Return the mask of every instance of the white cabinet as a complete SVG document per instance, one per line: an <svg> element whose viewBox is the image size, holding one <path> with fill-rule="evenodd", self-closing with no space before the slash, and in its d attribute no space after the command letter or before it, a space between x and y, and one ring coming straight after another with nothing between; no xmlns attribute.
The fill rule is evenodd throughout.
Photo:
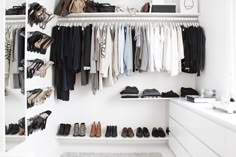
<svg viewBox="0 0 236 157"><path fill-rule="evenodd" d="M178 157L191 157L189 153L185 150L186 149L182 147L181 143L179 143L177 139L171 134L173 133L170 133L169 138L169 145L173 152L175 152L175 156Z"/></svg>
<svg viewBox="0 0 236 157"><path fill-rule="evenodd" d="M200 114L201 110L198 112L195 111L196 107L191 109L191 105L198 105L196 104L189 104L186 107L186 102L183 101L185 104L176 103L172 100L169 107L169 125L172 136L170 136L169 143L170 148L174 151L177 157L179 156L180 152L178 149L187 151L191 157L236 157L236 153L235 149L236 143L236 132L235 132L219 123L213 120L206 115ZM181 148L176 149L180 146ZM217 119L218 117L214 117Z"/></svg>
<svg viewBox="0 0 236 157"><path fill-rule="evenodd" d="M181 143L188 151L191 155L193 157L219 157L218 155L211 150L203 143L193 136L191 133L186 130L179 124L174 120L171 117L169 120L169 124L171 132L176 138L179 141L181 141Z"/></svg>

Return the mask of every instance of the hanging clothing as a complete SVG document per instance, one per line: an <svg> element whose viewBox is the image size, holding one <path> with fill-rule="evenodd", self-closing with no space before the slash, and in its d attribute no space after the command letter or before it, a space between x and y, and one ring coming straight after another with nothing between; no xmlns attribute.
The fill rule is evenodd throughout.
<svg viewBox="0 0 236 157"><path fill-rule="evenodd" d="M124 75L128 76L137 71L142 72L168 72L171 76L175 76L182 72L197 73L200 75L200 71L204 70L205 56L205 37L203 29L200 27L193 27L186 28L182 26L171 24L153 24L140 26L118 25L101 25L87 25L83 30L81 26L69 27L57 26L53 28L52 36L56 41L52 44L51 59L55 64L55 78L54 82L57 90L57 98L62 100L69 101L69 91L74 89L77 72L81 74L81 85L89 85L89 77L91 77L92 90L95 95L98 90L108 87L113 87L119 78Z"/></svg>
<svg viewBox="0 0 236 157"><path fill-rule="evenodd" d="M25 38L25 28L22 28L22 26L8 26L5 31L6 31L5 42L5 81L6 87L8 87L14 89L21 89L21 93L24 94L24 58Z"/></svg>
<svg viewBox="0 0 236 157"><path fill-rule="evenodd" d="M200 72L204 70L205 64L205 45L206 39L204 31L202 27L194 27L193 26L186 28L187 27L182 27L183 38L184 48L184 53L185 57L182 61L182 71L186 73L197 73L197 76L200 76Z"/></svg>

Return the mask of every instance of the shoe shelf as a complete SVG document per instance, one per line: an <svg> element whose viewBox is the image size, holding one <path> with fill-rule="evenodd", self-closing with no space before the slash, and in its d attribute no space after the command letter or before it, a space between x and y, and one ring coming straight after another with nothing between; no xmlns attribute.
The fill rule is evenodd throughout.
<svg viewBox="0 0 236 157"><path fill-rule="evenodd" d="M8 24L13 23L18 23L25 24L25 22L26 16L24 15L6 15L5 18L7 24L10 23Z"/></svg>
<svg viewBox="0 0 236 157"><path fill-rule="evenodd" d="M6 135L5 138L6 136L6 141L9 142L21 142L22 141L23 142L26 138L26 136L25 135L19 136L21 135Z"/></svg>
<svg viewBox="0 0 236 157"><path fill-rule="evenodd" d="M103 136L104 137L96 138L97 137L92 138L88 136L82 137L74 137L70 135L70 136L65 137L61 136L57 136L56 139L61 143L89 143L93 144L97 143L102 144L161 144L168 143L169 139L168 137L164 138L156 138L152 137L146 138L139 138L135 137L131 138L124 138L120 136L119 136L115 138L110 138L112 137L107 138Z"/></svg>

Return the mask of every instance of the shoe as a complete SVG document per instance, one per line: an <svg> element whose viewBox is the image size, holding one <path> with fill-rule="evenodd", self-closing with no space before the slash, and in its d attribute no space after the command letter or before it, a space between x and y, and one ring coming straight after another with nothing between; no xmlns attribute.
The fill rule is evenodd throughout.
<svg viewBox="0 0 236 157"><path fill-rule="evenodd" d="M20 127L20 132L19 130L18 135L22 136L25 135L25 129L21 128Z"/></svg>
<svg viewBox="0 0 236 157"><path fill-rule="evenodd" d="M121 136L125 138L128 137L128 130L125 126L122 130L122 132Z"/></svg>
<svg viewBox="0 0 236 157"><path fill-rule="evenodd" d="M101 137L102 135L101 124L102 123L98 122L96 132L96 137ZM95 124L95 126L96 126L96 125Z"/></svg>
<svg viewBox="0 0 236 157"><path fill-rule="evenodd" d="M96 125L94 121L91 127L90 136L91 137L95 137L96 135Z"/></svg>
<svg viewBox="0 0 236 157"><path fill-rule="evenodd" d="M152 136L156 138L160 137L159 134L158 129L154 127L152 131Z"/></svg>
<svg viewBox="0 0 236 157"><path fill-rule="evenodd" d="M162 128L158 128L159 137L163 137L162 138L166 137L164 130Z"/></svg>
<svg viewBox="0 0 236 157"><path fill-rule="evenodd" d="M85 123L81 123L79 130L79 136L83 137L86 136L86 127Z"/></svg>
<svg viewBox="0 0 236 157"><path fill-rule="evenodd" d="M112 136L113 138L117 137L117 126L112 126Z"/></svg>
<svg viewBox="0 0 236 157"><path fill-rule="evenodd" d="M128 137L132 138L133 136L134 138L134 133L132 129L133 128L128 128L128 132L127 130L128 134Z"/></svg>
<svg viewBox="0 0 236 157"><path fill-rule="evenodd" d="M9 124L9 126L6 132L6 135L12 134L11 133L14 127L14 124Z"/></svg>
<svg viewBox="0 0 236 157"><path fill-rule="evenodd" d="M138 138L142 138L143 136L143 132L141 127L140 126L137 130L136 135Z"/></svg>
<svg viewBox="0 0 236 157"><path fill-rule="evenodd" d="M150 137L150 135L149 131L145 126L143 129L143 136L146 138Z"/></svg>
<svg viewBox="0 0 236 157"><path fill-rule="evenodd" d="M58 135L59 136L63 136L64 134L65 128L65 124L60 124L58 132L57 136Z"/></svg>
<svg viewBox="0 0 236 157"><path fill-rule="evenodd" d="M169 135L170 131L168 126L166 129L166 134Z"/></svg>
<svg viewBox="0 0 236 157"><path fill-rule="evenodd" d="M63 136L64 135L65 136L69 136L70 135L71 125L70 124L66 124L65 127Z"/></svg>
<svg viewBox="0 0 236 157"><path fill-rule="evenodd" d="M74 126L74 131L73 136L75 137L79 136L79 123L75 123Z"/></svg>
<svg viewBox="0 0 236 157"><path fill-rule="evenodd" d="M16 135L20 130L19 125L18 124L14 124L13 129L10 134L12 135Z"/></svg>
<svg viewBox="0 0 236 157"><path fill-rule="evenodd" d="M105 132L105 137L111 137L112 133L112 131L111 126L107 126L106 133Z"/></svg>

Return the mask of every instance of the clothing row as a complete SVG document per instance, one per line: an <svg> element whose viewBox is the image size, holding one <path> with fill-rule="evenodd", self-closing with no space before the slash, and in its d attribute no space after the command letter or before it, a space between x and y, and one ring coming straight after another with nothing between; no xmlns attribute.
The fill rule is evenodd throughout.
<svg viewBox="0 0 236 157"><path fill-rule="evenodd" d="M76 73L81 73L81 85L88 85L91 77L92 89L93 93L106 87L112 87L116 83L120 76L129 75L137 71L142 72L160 72L165 71L169 72L171 76L176 76L184 69L189 69L189 71L183 70L185 72L193 73L195 67L199 67L199 63L204 63L204 57L198 57L203 55L205 46L202 38L205 37L202 27L193 27L185 28L178 25L167 24L165 25L131 26L113 25L108 26L106 25L95 26L91 25L86 26L84 29L80 26L67 27L61 26L57 26L53 27L52 36L56 41L52 44L51 59L55 64L55 85L57 89L57 98L62 100L69 101L69 91L74 89ZM197 35L196 40L189 37L193 34ZM192 64L186 64L186 61L190 62ZM199 69L203 70L202 65ZM202 47L200 48L194 49L197 47Z"/></svg>
<svg viewBox="0 0 236 157"><path fill-rule="evenodd" d="M21 135L19 136L25 135L25 119L24 117L20 119L16 125L16 123L14 124L12 123L7 126L5 126L5 134L8 135L17 135L15 134Z"/></svg>
<svg viewBox="0 0 236 157"><path fill-rule="evenodd" d="M24 55L25 41L25 28L19 25L8 25L10 26L6 26L5 33L6 34L5 39L5 86L10 88L13 89L21 89L22 95L24 92L24 61L25 53Z"/></svg>
<svg viewBox="0 0 236 157"><path fill-rule="evenodd" d="M58 136L68 136L71 134L71 130L74 137L82 137L86 136L87 129L86 124L82 122L83 123L75 123L73 129L71 124L60 123L57 133ZM152 137L157 138L162 138L166 137L166 134L169 134L169 128L166 129L166 133L160 126L158 129L155 127L152 129L152 133L150 135L149 129L146 127L138 127L136 130L136 137L141 138L143 137L148 138L152 135ZM103 133L102 132L102 127L100 122L97 123L95 122L92 123L91 128L89 136L92 138L97 137L95 138L99 138L102 137ZM104 136L107 138L111 137L112 138L116 138L118 135L118 127L115 125L108 125L106 128L106 130ZM121 137L126 138L132 138L135 136L134 131L131 127L124 127L121 132Z"/></svg>
<svg viewBox="0 0 236 157"><path fill-rule="evenodd" d="M52 87L48 87L45 89L36 89L28 91L27 92L27 108L30 108L35 106L38 105L44 104L47 99L51 97L49 96L51 96L53 92L53 88Z"/></svg>
<svg viewBox="0 0 236 157"><path fill-rule="evenodd" d="M47 73L47 70L55 63L51 61L45 61L41 59L35 59L33 60L28 60L27 63L27 78L33 78L34 76L38 76L42 78L45 78Z"/></svg>
<svg viewBox="0 0 236 157"><path fill-rule="evenodd" d="M47 120L49 116L50 116L52 112L48 110L46 111L41 113L33 117L28 119L27 121L28 127L28 135L32 134L37 131L46 129Z"/></svg>
<svg viewBox="0 0 236 157"><path fill-rule="evenodd" d="M167 98L179 98L180 96L176 93L172 91L172 90L168 92L164 92L160 93L157 89L153 88L154 89L146 89L143 91L141 96L139 95L139 91L137 87L133 86L135 87L128 86L126 87L125 88L125 89L120 92L121 96L121 98L141 98L139 97L144 98L160 98L158 97Z"/></svg>

